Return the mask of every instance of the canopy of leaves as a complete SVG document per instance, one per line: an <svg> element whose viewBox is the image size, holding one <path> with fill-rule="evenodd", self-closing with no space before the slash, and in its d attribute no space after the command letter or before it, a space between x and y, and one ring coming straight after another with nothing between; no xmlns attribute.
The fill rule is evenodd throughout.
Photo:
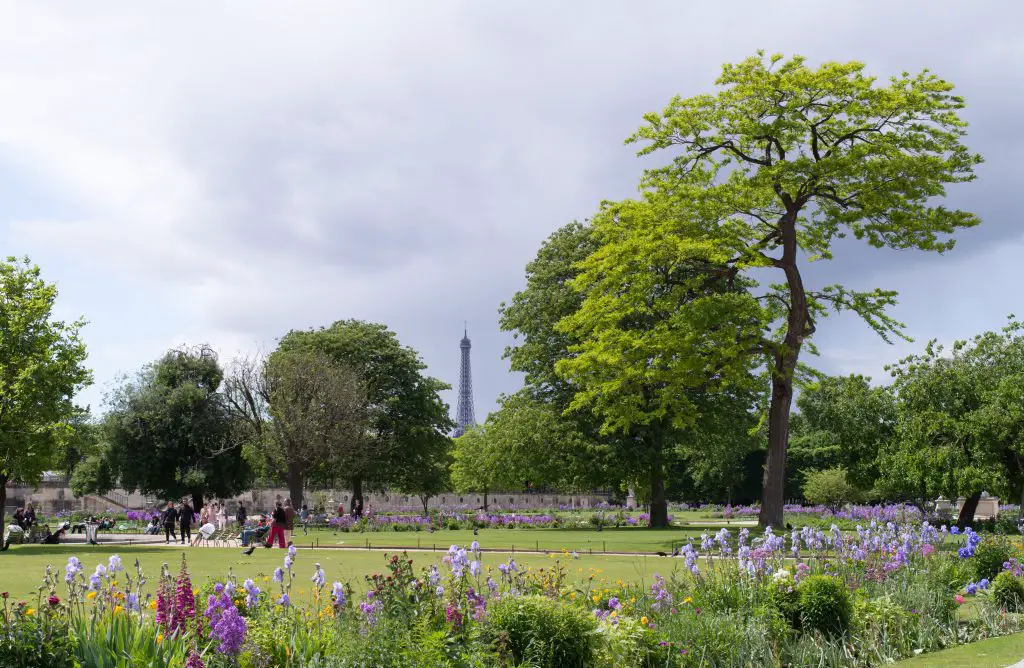
<svg viewBox="0 0 1024 668"><path fill-rule="evenodd" d="M923 354L909 356L892 368L897 399L896 448L883 458L887 489L928 497L940 493L952 498L976 494L984 490L998 495L1020 490L1024 468L1024 414L1020 407L1021 387L1024 382L1024 337L1021 323L1012 319L1001 332L987 332L967 341L956 341L948 351L934 341L929 343Z"/></svg>
<svg viewBox="0 0 1024 668"><path fill-rule="evenodd" d="M0 263L0 482L12 479L35 482L44 471L55 466L54 456L61 444L73 436L72 424L78 412L72 401L75 394L91 382L91 373L84 365L86 350L78 334L85 321L67 322L53 319L53 308L58 294L56 286L43 281L39 267L31 264L28 258L19 259L10 257Z"/></svg>
<svg viewBox="0 0 1024 668"><path fill-rule="evenodd" d="M394 485L403 490L418 493L428 462L442 462L447 456L451 441L447 435L454 426L439 393L450 386L423 373L425 366L414 350L399 343L397 336L383 325L355 320L337 321L329 327L304 331L292 331L281 339L277 352L317 351L355 373L361 382L365 392L367 421L364 437L360 442L367 456L353 457L344 468L334 471L340 478Z"/></svg>
<svg viewBox="0 0 1024 668"><path fill-rule="evenodd" d="M243 458L235 423L224 396L218 390L224 377L215 353L206 346L174 350L141 371L135 380L128 382L113 395L103 426L105 449L103 455L110 478L126 490L135 490L169 499L191 496L198 503L205 497L229 497L245 489L250 481L250 470ZM104 491L104 480L98 478L93 485L94 491Z"/></svg>
<svg viewBox="0 0 1024 668"><path fill-rule="evenodd" d="M803 489L803 495L808 502L827 506L835 510L848 503L853 503L859 500L861 492L848 481L845 469L839 467L818 471L810 471L806 474Z"/></svg>
<svg viewBox="0 0 1024 668"><path fill-rule="evenodd" d="M800 418L794 420L790 440L790 467L803 471L843 468L851 484L865 491L872 488L879 476L878 456L893 442L896 418L896 410L893 394L886 388L871 386L870 379L857 374L845 377L823 377L803 389L797 400Z"/></svg>

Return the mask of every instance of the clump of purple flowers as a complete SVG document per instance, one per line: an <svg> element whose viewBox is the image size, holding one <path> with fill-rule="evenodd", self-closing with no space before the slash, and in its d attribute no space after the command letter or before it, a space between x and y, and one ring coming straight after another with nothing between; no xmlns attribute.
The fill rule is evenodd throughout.
<svg viewBox="0 0 1024 668"><path fill-rule="evenodd" d="M969 527L965 528L963 533L967 538L966 544L958 550L958 555L962 558L969 558L973 556L978 545L981 541L981 537Z"/></svg>
<svg viewBox="0 0 1024 668"><path fill-rule="evenodd" d="M246 630L246 622L232 602L230 597L224 585L218 583L215 587L214 593L208 597L208 604L205 613L210 625L211 637L220 642L216 650L222 654L233 656L238 654L241 650L244 642Z"/></svg>

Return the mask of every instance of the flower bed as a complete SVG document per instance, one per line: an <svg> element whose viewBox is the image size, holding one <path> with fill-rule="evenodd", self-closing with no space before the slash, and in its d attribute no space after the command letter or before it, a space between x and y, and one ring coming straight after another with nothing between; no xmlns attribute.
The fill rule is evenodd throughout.
<svg viewBox="0 0 1024 668"><path fill-rule="evenodd" d="M134 665L191 666L380 666L491 665L587 666L808 665L876 665L914 654L1021 629L1016 610L1024 609L1019 548L1005 540L983 539L972 530L954 538L931 525L870 522L853 533L805 527L779 536L770 531L753 539L749 530L708 532L685 547L669 571L646 582L605 582L597 574L570 584L571 554L543 569L523 569L512 558L488 567L479 544L451 547L440 564L418 569L408 554L388 555L384 572L368 576L359 594L349 582L333 581L316 560L316 551L289 549L280 566L267 578L232 574L196 587L183 560L174 573L167 565L153 582L137 567L128 570L117 555L93 567L72 556L61 574L48 568L36 601L12 601L3 593L4 628L0 633L0 653L11 666L112 665L106 657L117 656ZM956 551L935 550L940 540L956 541ZM964 605L972 606L972 615L958 615Z"/></svg>

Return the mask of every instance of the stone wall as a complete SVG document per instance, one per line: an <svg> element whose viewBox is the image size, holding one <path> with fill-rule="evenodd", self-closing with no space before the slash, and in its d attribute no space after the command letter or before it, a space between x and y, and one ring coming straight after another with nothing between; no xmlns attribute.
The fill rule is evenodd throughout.
<svg viewBox="0 0 1024 668"><path fill-rule="evenodd" d="M102 497L96 496L76 497L63 482L43 482L37 487L15 484L8 484L6 505L8 513L30 501L42 512L77 511L100 513L130 509L136 510L149 509L165 501L117 489ZM535 494L503 494L488 494L489 511L503 512L544 509L590 509L607 502L609 497L601 494L575 495L539 493ZM419 497L395 492L364 493L364 511L382 511L423 513L423 505ZM233 514L239 501L251 512L271 509L277 498L283 499L289 496L288 490L281 488L268 488L244 493L225 501L228 513ZM445 493L429 499L429 510L437 509L474 511L483 507L483 494L467 494ZM311 507L324 506L327 512L333 515L341 504L347 512L352 493L347 490L306 491L305 503Z"/></svg>

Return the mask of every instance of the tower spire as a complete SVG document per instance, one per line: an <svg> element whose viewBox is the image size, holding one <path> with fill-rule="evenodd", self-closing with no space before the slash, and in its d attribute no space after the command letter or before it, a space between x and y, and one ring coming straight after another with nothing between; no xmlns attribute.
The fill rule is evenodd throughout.
<svg viewBox="0 0 1024 668"><path fill-rule="evenodd" d="M460 343L461 358L459 392L456 417L456 429L453 436L460 436L476 424L475 419L473 400L470 355L471 342L468 336L468 323L464 321L464 336Z"/></svg>

